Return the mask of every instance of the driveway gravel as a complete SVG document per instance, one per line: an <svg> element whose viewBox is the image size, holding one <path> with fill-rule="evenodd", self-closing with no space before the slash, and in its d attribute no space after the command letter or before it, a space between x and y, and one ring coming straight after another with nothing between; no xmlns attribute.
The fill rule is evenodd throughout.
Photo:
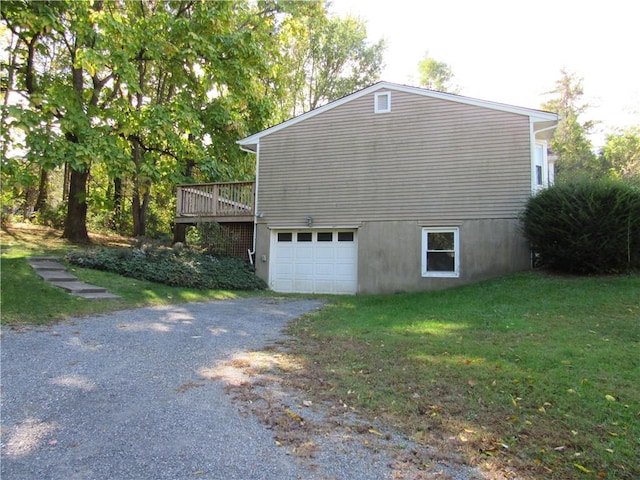
<svg viewBox="0 0 640 480"><path fill-rule="evenodd" d="M343 479L366 480L398 478L393 459L386 451L371 448L337 432L328 434L311 462L276 441L268 423L237 405L216 372L227 371L236 358L285 338L281 332L287 322L322 305L317 301L256 297L243 299L132 310L72 320L46 327L3 327L1 343L1 457L0 476L3 480L88 479L222 479L226 480ZM454 478L469 478L457 471Z"/></svg>

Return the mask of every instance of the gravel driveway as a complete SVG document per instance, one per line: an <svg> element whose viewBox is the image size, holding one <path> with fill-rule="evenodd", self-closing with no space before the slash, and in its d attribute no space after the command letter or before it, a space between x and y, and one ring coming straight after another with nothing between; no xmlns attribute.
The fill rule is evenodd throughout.
<svg viewBox="0 0 640 480"><path fill-rule="evenodd" d="M479 477L470 469L430 457L431 475L423 471L421 462L430 454L397 435L364 428L331 413L298 397L299 392L282 390L277 377L257 383L266 396L234 403L233 374L244 375L238 360L285 338L281 332L287 322L322 305L319 301L255 298L132 310L63 322L54 326L21 328L2 327L1 345L1 457L0 476L2 480L91 479L128 480L197 479L288 480L358 480L435 478L460 480ZM297 451L278 439L280 420L283 416L309 433ZM276 406L269 399L267 410L255 407L268 398L279 398ZM304 423L291 411L303 404ZM305 448L311 446L312 455L304 455ZM252 385L245 393L255 394Z"/></svg>
<svg viewBox="0 0 640 480"><path fill-rule="evenodd" d="M324 469L312 468L275 443L272 432L253 416L241 415L220 381L208 380L203 374L240 352L258 348L278 338L286 322L321 305L314 300L277 301L267 298L244 299L126 311L89 318L76 319L53 326L22 329L2 328L2 459L0 475L2 479L251 479L344 478L389 478L368 459L344 459L344 464Z"/></svg>

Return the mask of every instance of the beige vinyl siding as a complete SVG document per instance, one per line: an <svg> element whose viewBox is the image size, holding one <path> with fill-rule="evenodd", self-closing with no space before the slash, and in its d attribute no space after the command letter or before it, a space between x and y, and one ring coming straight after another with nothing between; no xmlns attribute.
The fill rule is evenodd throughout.
<svg viewBox="0 0 640 480"><path fill-rule="evenodd" d="M396 91L391 91L391 113L374 114L374 93L354 100L264 137L260 140L259 211L265 214L263 221L270 224L301 224L306 216L311 215L316 225L344 224L376 220L516 218L530 192L530 154L529 120L526 116Z"/></svg>

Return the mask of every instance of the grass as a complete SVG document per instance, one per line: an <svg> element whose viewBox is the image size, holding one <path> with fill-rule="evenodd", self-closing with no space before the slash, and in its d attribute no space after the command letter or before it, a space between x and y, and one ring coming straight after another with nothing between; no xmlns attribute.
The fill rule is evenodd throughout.
<svg viewBox="0 0 640 480"><path fill-rule="evenodd" d="M443 450L461 455L468 462L508 478L599 478L640 479L640 276L593 278L562 277L528 273L441 292L340 298L319 313L302 318L291 326L294 352L307 367L300 385L318 398L347 405L397 427L417 441L431 445L441 444ZM309 382L309 378L323 379L320 383Z"/></svg>
<svg viewBox="0 0 640 480"><path fill-rule="evenodd" d="M83 281L104 287L112 293L119 295L120 299L100 300L88 300L72 296L62 290L43 281L26 261L29 256L51 255L62 258L70 249L81 248L70 244L61 238L60 232L51 229L23 224L3 229L0 237L2 249L0 263L2 288L1 289L2 322L6 324L44 324L74 316L88 315L139 307L171 304L185 302L208 301L236 297L248 294L221 290L204 290L171 287L157 283L122 277L111 273L69 266L68 270ZM91 235L93 243L112 246L130 244L131 240L126 238Z"/></svg>

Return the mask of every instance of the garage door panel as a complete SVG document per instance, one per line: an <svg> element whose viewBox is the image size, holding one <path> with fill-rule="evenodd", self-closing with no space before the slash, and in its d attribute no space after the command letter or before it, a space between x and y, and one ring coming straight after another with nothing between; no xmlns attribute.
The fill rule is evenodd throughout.
<svg viewBox="0 0 640 480"><path fill-rule="evenodd" d="M311 263L304 262L306 263L296 263L294 266L294 272L296 276L312 278L314 274L314 265Z"/></svg>
<svg viewBox="0 0 640 480"><path fill-rule="evenodd" d="M316 260L324 260L333 261L335 254L335 249L331 245L327 246L327 244L320 246L316 249L315 256Z"/></svg>
<svg viewBox="0 0 640 480"><path fill-rule="evenodd" d="M274 231L272 235L272 257L270 267L270 285L273 290L280 292L321 293L339 293L354 294L357 289L357 255L356 232L334 231L297 232L293 231Z"/></svg>
<svg viewBox="0 0 640 480"><path fill-rule="evenodd" d="M335 271L335 265L333 264L317 264L315 269L315 273L317 277L325 276L331 278L333 275Z"/></svg>
<svg viewBox="0 0 640 480"><path fill-rule="evenodd" d="M296 279L292 292L299 293L314 293L313 290L313 282L311 279L305 280L300 279Z"/></svg>

